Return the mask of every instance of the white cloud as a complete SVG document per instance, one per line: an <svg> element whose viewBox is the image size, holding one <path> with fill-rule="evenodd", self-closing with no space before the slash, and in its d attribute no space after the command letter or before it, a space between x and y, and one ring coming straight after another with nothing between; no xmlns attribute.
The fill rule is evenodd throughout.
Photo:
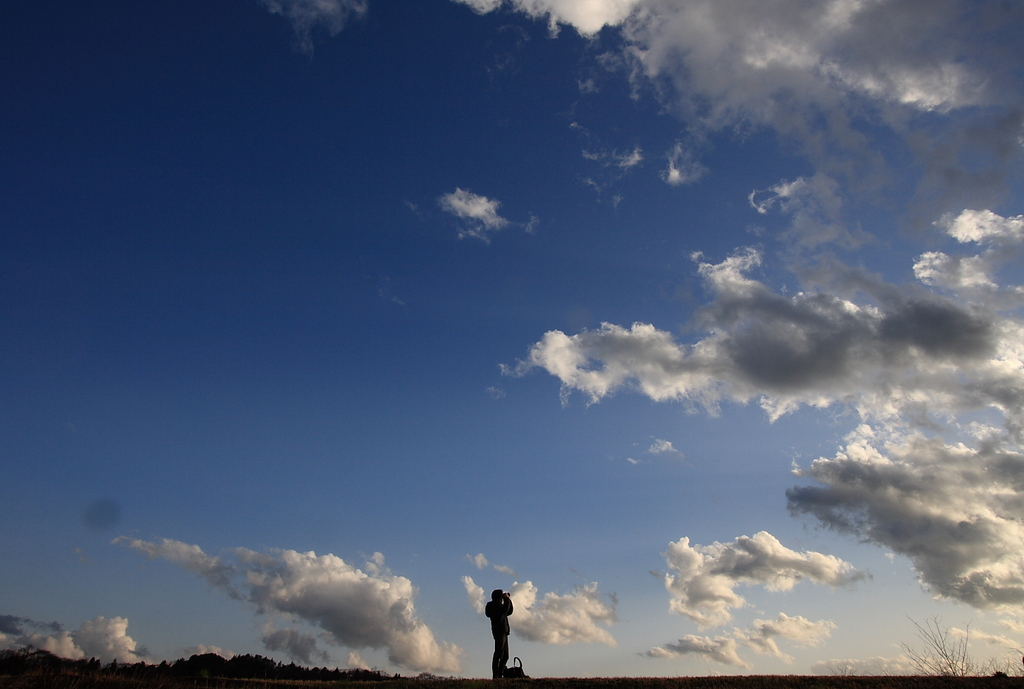
<svg viewBox="0 0 1024 689"><path fill-rule="evenodd" d="M442 195L438 200L439 207L463 221L458 237L473 237L488 242L491 234L509 225L509 221L499 215L498 210L500 202L471 192L457 187L454 192Z"/></svg>
<svg viewBox="0 0 1024 689"><path fill-rule="evenodd" d="M557 33L559 24L567 24L572 26L581 34L587 36L595 34L606 25L615 25L621 23L641 0L454 0L472 7L478 13L486 13L506 5L533 18L546 18L549 22L552 33Z"/></svg>
<svg viewBox="0 0 1024 689"><path fill-rule="evenodd" d="M816 483L788 491L790 510L909 557L924 583L938 596L956 599L980 608L1017 609L1024 605L1024 567L1014 555L1024 549L1024 532L1017 518L1024 507L1024 323L1019 318L1020 288L992 288L999 268L1019 242L1019 220L970 211L941 223L954 239L981 242L984 252L972 257L922 256L914 267L924 285L896 286L832 260L800 274L811 289L786 297L747 275L760 264L760 254L745 250L719 263L698 266L714 298L696 317L708 334L693 344L678 343L672 334L639 322L628 328L610 324L571 336L552 330L531 348L528 358L505 372L519 375L539 366L561 380L563 397L579 389L594 403L622 389L636 390L655 400L680 400L716 411L721 401L758 402L772 419L803 406L846 405L858 414L862 423L833 458L820 458L797 474ZM711 624L740 599L729 586L707 598L706 611L683 595L676 602L683 612ZM928 285L956 288L951 295L928 289Z"/></svg>
<svg viewBox="0 0 1024 689"><path fill-rule="evenodd" d="M583 179L583 183L601 195L614 188L618 182L631 173L643 163L644 157L641 149L636 147L623 153L616 149L607 149L599 145L586 148L582 151L582 157L594 166L591 174ZM623 197L619 194L612 194L610 200L613 206L617 207Z"/></svg>
<svg viewBox="0 0 1024 689"><path fill-rule="evenodd" d="M748 647L763 655L772 655L788 663L792 662L792 657L782 652L777 646L776 639L785 639L803 646L817 646L831 635L835 625L827 620L813 622L800 616L792 617L781 612L774 620L756 620L749 629L735 629L729 634L714 636L688 635L673 643L650 649L644 655L655 658L673 658L694 654L705 660L738 667L751 668L751 664L739 655L739 648Z"/></svg>
<svg viewBox="0 0 1024 689"><path fill-rule="evenodd" d="M342 30L351 17L360 17L367 12L367 0L261 0L271 13L279 14L290 20L294 29L297 48L308 55L313 53L313 31L319 26L327 30L330 36L334 36Z"/></svg>
<svg viewBox="0 0 1024 689"><path fill-rule="evenodd" d="M888 163L894 142L901 141L907 154L916 156L921 169L920 189L935 202L958 204L991 203L1013 160L1019 160L1024 83L1019 69L1019 36L1024 27L1024 6L999 0L934 0L923 10L918 0L773 0L767 3L744 0L458 0L482 13L505 7L548 22L553 34L565 23L587 37L607 26L617 27L624 42L620 59L608 61L630 66L636 93L652 91L685 121L688 130L703 133L748 126L773 128L829 175L864 191L893 183ZM681 152L671 156L662 176L671 185L698 180L705 170ZM923 127L922 114L944 115ZM990 160L969 153L984 150Z"/></svg>
<svg viewBox="0 0 1024 689"><path fill-rule="evenodd" d="M988 645L999 646L1013 650L1021 646L1016 640L1003 636L991 634L978 629L963 629L951 627L948 631L951 635L955 635L963 638L967 638L971 641L981 641Z"/></svg>
<svg viewBox="0 0 1024 689"><path fill-rule="evenodd" d="M636 146L633 150L624 154L613 154L612 158L616 166L628 170L640 164L644 159L641 149Z"/></svg>
<svg viewBox="0 0 1024 689"><path fill-rule="evenodd" d="M681 460L685 458L684 453L674 447L672 443L667 440L655 438L647 451L649 454L662 455L666 455Z"/></svg>
<svg viewBox="0 0 1024 689"><path fill-rule="evenodd" d="M26 639L27 644L54 654L60 657L72 659L81 659L86 657L85 653L76 642L72 633L66 631L62 631L52 635L44 636L37 634L29 635ZM117 658L112 657L105 658L103 662L109 662Z"/></svg>
<svg viewBox="0 0 1024 689"><path fill-rule="evenodd" d="M357 652L353 651L348 654L346 663L348 668L357 669L370 669L369 665Z"/></svg>
<svg viewBox="0 0 1024 689"><path fill-rule="evenodd" d="M550 592L538 601L537 588L529 581L521 583L515 582L509 589L514 605L514 612L509 618L510 627L518 637L526 640L558 645L577 643L602 643L615 647L616 641L603 625L613 624L617 619L614 606L603 600L596 583L575 587L573 592L562 595ZM465 575L462 580L471 603L478 614L483 614L487 598L484 590L469 577Z"/></svg>
<svg viewBox="0 0 1024 689"><path fill-rule="evenodd" d="M508 566L492 564L483 553L480 553L475 556L465 556L468 561L472 562L480 571L490 565L496 571L515 577L516 575L515 571Z"/></svg>
<svg viewBox="0 0 1024 689"><path fill-rule="evenodd" d="M163 538L157 542L148 542L137 539L131 539L122 536L117 538L112 542L122 544L145 553L148 557L165 559L186 569L206 580L209 585L222 590L235 599L242 599L241 595L232 585L231 579L236 573L235 568L218 557L206 555L198 546Z"/></svg>
<svg viewBox="0 0 1024 689"><path fill-rule="evenodd" d="M773 419L804 405L823 407L838 403L850 405L866 418L890 419L902 414L941 414L988 407L1008 415L1008 426L1019 429L1024 423L1024 374L1022 370L1024 329L1019 321L999 315L983 305L968 304L924 290L893 287L868 274L834 262L823 263L817 271L805 270L804 279L824 282L834 293L817 289L785 297L745 275L760 264L760 255L749 248L717 264L701 263L699 269L715 299L698 313L697 323L710 333L693 345L679 344L672 334L639 322L628 328L604 322L598 331L585 330L571 337L560 331L549 331L515 367L505 367L506 374L521 375L539 366L561 380L565 399L574 389L585 393L593 404L621 389L634 389L658 401L678 400L698 404L715 413L723 399L746 403L755 398Z"/></svg>
<svg viewBox="0 0 1024 689"><path fill-rule="evenodd" d="M951 257L941 252L926 252L919 257L913 268L915 277L924 284L947 288L959 292L982 289L991 291L996 289L997 285L989 276L989 264L980 257Z"/></svg>
<svg viewBox="0 0 1024 689"><path fill-rule="evenodd" d="M836 557L811 551L801 553L788 549L769 533L760 532L751 537L744 536L725 544L717 542L707 546L691 546L687 537L670 544L665 557L670 571L664 575L664 583L671 596L670 609L693 620L702 628L726 624L732 617L731 609L745 606L747 601L734 590L740 586L760 585L771 591L787 591L803 580L831 586L845 585L864 577L852 565Z"/></svg>
<svg viewBox="0 0 1024 689"><path fill-rule="evenodd" d="M849 230L842 221L842 195L838 183L828 175L819 172L810 178L801 177L791 182L783 181L763 191L754 190L748 197L751 206L761 214L766 214L777 204L781 211L792 217L792 225L780 238L793 246L805 249L814 249L826 244L833 244L847 248L854 248L870 240L870 235L860 230Z"/></svg>
<svg viewBox="0 0 1024 689"><path fill-rule="evenodd" d="M504 0L456 0L456 1L469 6L475 13L484 14L496 10L502 6Z"/></svg>
<svg viewBox="0 0 1024 689"><path fill-rule="evenodd" d="M83 651L83 657L96 657L102 660L106 659L111 660L117 659L128 663L139 658L136 642L127 635L128 619L120 617L109 618L97 617L90 621L83 622L78 631L72 634L75 644Z"/></svg>
<svg viewBox="0 0 1024 689"><path fill-rule="evenodd" d="M681 141L677 141L667 155L668 164L666 169L661 172L662 179L671 186L680 186L695 183L707 174L708 168L696 160L692 152L685 148Z"/></svg>
<svg viewBox="0 0 1024 689"><path fill-rule="evenodd" d="M476 612L482 616L485 612L485 608L488 597L482 588L469 576L463 576L462 581L471 604Z"/></svg>
<svg viewBox="0 0 1024 689"><path fill-rule="evenodd" d="M1005 218L989 210L974 210L966 209L955 217L951 214L944 215L936 224L946 230L948 234L963 243L971 242L1011 243L1016 244L1024 243L1024 215Z"/></svg>
<svg viewBox="0 0 1024 689"><path fill-rule="evenodd" d="M749 669L753 666L738 655L738 641L731 636L724 636L710 637L694 635L687 635L677 641L648 650L645 655L655 658L676 658L688 655L696 655L702 659L727 665Z"/></svg>
<svg viewBox="0 0 1024 689"><path fill-rule="evenodd" d="M614 606L603 600L596 583L575 586L573 593L561 595L550 592L538 601L536 588L531 582L515 583L510 589L513 599L519 603L515 615L509 620L513 630L519 637L529 640L561 645L579 642L600 643L615 646L616 642L610 633L598 624L613 624L617 619Z"/></svg>
<svg viewBox="0 0 1024 689"><path fill-rule="evenodd" d="M793 661L792 657L782 652L777 646L776 639L785 639L803 646L817 646L830 636L835 626L831 621L825 620L813 622L801 616L791 617L781 612L774 620L755 620L750 630L738 632L736 636L757 653L774 656L788 663Z"/></svg>
<svg viewBox="0 0 1024 689"><path fill-rule="evenodd" d="M675 449L673 445L670 441L661 439L654 439L654 440L651 446L647 451L652 454L679 453L679 451Z"/></svg>
<svg viewBox="0 0 1024 689"><path fill-rule="evenodd" d="M1001 51L1013 49L1012 26L1022 19L1019 9L1002 13L1006 25L994 30L986 26L998 12L984 12L966 3L948 0L929 4L926 14L911 2L832 0L810 4L796 0L753 3L742 0L644 0L625 23L625 34L641 66L650 77L662 77L675 84L678 97L691 100L695 109L714 119L744 117L781 123L794 109L813 103L827 111L842 105L843 95L854 95L924 111L939 111L1000 101L1010 96L998 88L1015 78ZM991 43L976 40L977 33L987 28ZM696 108L697 100L705 101L704 108Z"/></svg>
<svg viewBox="0 0 1024 689"><path fill-rule="evenodd" d="M976 302L991 301L993 305L1010 306L1021 304L1021 285L1011 285L1001 289L997 283L997 274L1003 266L1018 263L1024 246L1024 216L1003 217L989 210L980 211L967 209L957 215L947 214L934 224L962 244L975 243L984 248L981 254L972 256L951 256L939 251L923 253L914 266L915 276L925 284L954 291L963 299Z"/></svg>
<svg viewBox="0 0 1024 689"><path fill-rule="evenodd" d="M770 127L792 144L822 172L847 187L846 192L873 194L883 188L896 189L891 163L898 154L916 158L918 202L941 210L996 202L1003 193L1001 183L1021 157L1024 78L1019 69L1019 37L1024 28L1024 5L1003 0L934 0L923 10L919 0L774 0L767 2L736 0L457 0L483 14L504 7L548 22L553 35L566 23L586 37L614 26L623 40L620 53L604 63L628 67L635 93L653 93L699 137L716 131ZM804 242L813 237L819 244L834 232L842 243L862 242L864 233L806 212L795 214L793 234ZM660 175L669 184L690 184L707 171L678 145Z"/></svg>
<svg viewBox="0 0 1024 689"><path fill-rule="evenodd" d="M795 487L787 491L791 511L811 515L828 527L863 538L909 558L924 583L939 597L956 599L981 609L1019 609L1024 603L1024 565L1016 555L1024 549L1024 527L1019 518L1024 508L1024 454L1004 447L997 439L990 439L977 450L962 443L950 444L918 432L889 438L881 437L869 427L863 425L847 437L847 444L832 458L819 458L796 474L814 480L818 485Z"/></svg>
<svg viewBox="0 0 1024 689"><path fill-rule="evenodd" d="M43 624L22 618L1 615L4 619L3 632L0 636L0 648L13 648L30 646L50 652L57 656L75 660L94 657L105 663L116 661L124 663L133 663L147 658L148 654L127 634L128 620L122 617L107 618L100 616L82 623L77 631L66 631L56 624ZM30 631L28 627L44 631Z"/></svg>
<svg viewBox="0 0 1024 689"><path fill-rule="evenodd" d="M894 657L871 657L864 659L832 659L813 663L810 667L811 673L818 675L851 676L879 676L902 675L917 675L919 671L905 654Z"/></svg>
<svg viewBox="0 0 1024 689"><path fill-rule="evenodd" d="M362 570L331 554L317 556L314 552L299 553L293 550L274 550L262 553L240 547L227 551L227 557L209 556L196 546L166 539L150 542L120 537L116 542L155 557L169 560L201 576L213 586L236 598L242 598L254 604L259 614L283 614L302 620L322 630L324 637L334 644L351 648L387 648L389 660L399 666L421 671L453 672L460 670L462 650L455 645L438 642L431 631L416 615L413 602L416 592L410 580L390 572L384 565L384 556L377 552ZM286 639L274 636L273 643L287 643ZM308 644L308 639L297 637L291 641Z"/></svg>

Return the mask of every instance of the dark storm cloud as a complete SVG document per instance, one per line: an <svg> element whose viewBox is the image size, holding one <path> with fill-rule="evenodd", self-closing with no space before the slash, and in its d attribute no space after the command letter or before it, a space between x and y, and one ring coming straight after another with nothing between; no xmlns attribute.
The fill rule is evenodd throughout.
<svg viewBox="0 0 1024 689"><path fill-rule="evenodd" d="M896 349L901 349L906 346L915 347L933 357L967 358L991 355L995 343L993 328L988 320L950 303L918 301L910 301L902 304L882 319L879 328L880 339Z"/></svg>
<svg viewBox="0 0 1024 689"><path fill-rule="evenodd" d="M26 628L32 628L37 630L48 631L52 633L57 633L63 630L62 626L56 622L46 623L40 622L27 618L10 615L0 615L0 634L6 634L20 636L29 633Z"/></svg>

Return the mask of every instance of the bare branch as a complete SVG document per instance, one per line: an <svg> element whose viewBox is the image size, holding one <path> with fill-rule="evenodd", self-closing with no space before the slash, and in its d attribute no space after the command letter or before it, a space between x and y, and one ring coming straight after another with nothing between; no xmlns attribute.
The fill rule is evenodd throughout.
<svg viewBox="0 0 1024 689"><path fill-rule="evenodd" d="M950 633L950 628L941 626L941 618L936 616L926 620L923 626L914 620L908 617L917 629L917 636L923 643L923 649L916 649L904 643L901 647L917 671L923 675L963 677L978 675L980 668L969 652L969 623L963 636Z"/></svg>

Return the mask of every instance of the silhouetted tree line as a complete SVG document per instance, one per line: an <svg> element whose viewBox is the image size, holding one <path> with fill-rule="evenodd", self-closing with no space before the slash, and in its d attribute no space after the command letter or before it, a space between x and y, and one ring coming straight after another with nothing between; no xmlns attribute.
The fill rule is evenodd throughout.
<svg viewBox="0 0 1024 689"><path fill-rule="evenodd" d="M376 670L316 667L312 668L298 666L294 663L286 664L258 655L238 655L228 659L212 653L198 654L169 663L165 661L158 664L112 662L104 665L96 658L76 660L61 658L49 652L29 646L21 649L0 651L0 675L15 676L33 672L115 675L137 679L174 678L208 678L331 681L371 681L395 678Z"/></svg>

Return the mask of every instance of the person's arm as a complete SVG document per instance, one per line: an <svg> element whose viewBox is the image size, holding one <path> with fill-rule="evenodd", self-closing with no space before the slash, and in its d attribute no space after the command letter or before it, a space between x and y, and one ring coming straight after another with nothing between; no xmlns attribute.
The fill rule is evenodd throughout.
<svg viewBox="0 0 1024 689"><path fill-rule="evenodd" d="M506 616L513 614L514 608L513 603L510 597L506 599Z"/></svg>

